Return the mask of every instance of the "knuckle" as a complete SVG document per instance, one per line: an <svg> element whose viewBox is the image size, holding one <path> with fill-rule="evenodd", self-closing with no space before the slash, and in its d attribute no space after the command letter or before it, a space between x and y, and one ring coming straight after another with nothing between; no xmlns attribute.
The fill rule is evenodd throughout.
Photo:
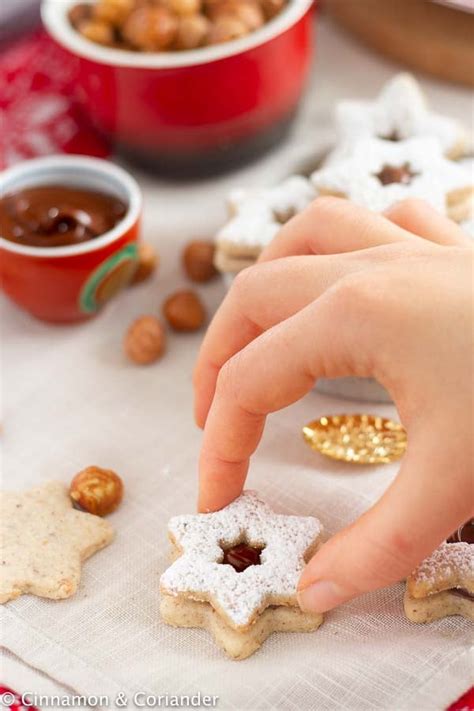
<svg viewBox="0 0 474 711"><path fill-rule="evenodd" d="M259 267L258 265L253 265L243 269L235 275L230 291L230 296L239 302L252 288L257 278L257 274Z"/></svg>
<svg viewBox="0 0 474 711"><path fill-rule="evenodd" d="M386 320L392 318L387 314L388 308L384 305L384 280L364 272L345 276L328 292L325 307L325 317L329 330L341 353L341 365L354 376L382 378L386 367L383 357L383 336ZM326 356L326 372L332 372L333 365Z"/></svg>
<svg viewBox="0 0 474 711"><path fill-rule="evenodd" d="M240 378L241 368L240 366L241 360L240 354L236 354L226 361L220 370L217 379L216 389L221 396L236 398L238 391L238 383Z"/></svg>
<svg viewBox="0 0 474 711"><path fill-rule="evenodd" d="M376 306L380 293L380 288L378 280L364 272L349 274L343 277L332 287L328 293L331 308L344 319L354 313L365 317L368 311L372 312L375 304Z"/></svg>
<svg viewBox="0 0 474 711"><path fill-rule="evenodd" d="M239 352L230 358L221 369L217 381L216 391L221 398L232 402L245 414L252 417L259 417L262 413L259 407L259 392L254 392L248 383L248 362L244 352Z"/></svg>
<svg viewBox="0 0 474 711"><path fill-rule="evenodd" d="M312 211L317 216L323 219L326 217L336 217L340 215L345 215L352 205L348 200L338 197L330 195L320 195L313 200L308 209Z"/></svg>
<svg viewBox="0 0 474 711"><path fill-rule="evenodd" d="M411 218L419 216L425 212L427 205L424 201L419 198L407 198L398 202L391 207L389 213L391 219L396 218L396 219L407 220Z"/></svg>
<svg viewBox="0 0 474 711"><path fill-rule="evenodd" d="M317 197L310 207L313 212L312 216L316 223L324 224L336 231L350 230L357 235L360 244L366 244L377 243L377 233L380 229L380 221L374 214L363 208L355 204L346 198L327 195Z"/></svg>

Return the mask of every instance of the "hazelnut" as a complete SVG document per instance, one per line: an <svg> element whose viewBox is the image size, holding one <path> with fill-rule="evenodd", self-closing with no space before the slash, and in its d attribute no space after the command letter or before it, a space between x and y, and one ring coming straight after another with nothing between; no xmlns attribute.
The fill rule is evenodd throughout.
<svg viewBox="0 0 474 711"><path fill-rule="evenodd" d="M231 17L239 20L251 31L256 30L264 24L265 20L264 14L257 0L222 0L224 1L211 7L209 11L209 15L214 22L224 17Z"/></svg>
<svg viewBox="0 0 474 711"><path fill-rule="evenodd" d="M215 247L214 243L210 241L196 240L191 242L185 247L182 257L183 265L187 275L192 281L199 282L204 282L208 281L217 274L213 261L214 257Z"/></svg>
<svg viewBox="0 0 474 711"><path fill-rule="evenodd" d="M120 28L134 8L135 4L134 0L99 0L97 4L93 8L93 15L95 19L108 23L117 28Z"/></svg>
<svg viewBox="0 0 474 711"><path fill-rule="evenodd" d="M196 14L197 15L188 16L180 18L175 43L176 49L185 50L194 49L204 44L210 25L209 21L204 15Z"/></svg>
<svg viewBox="0 0 474 711"><path fill-rule="evenodd" d="M210 28L207 40L210 45L221 43L237 39L248 34L248 27L240 20L231 16L223 16L217 18Z"/></svg>
<svg viewBox="0 0 474 711"><path fill-rule="evenodd" d="M138 247L138 262L136 270L131 280L131 284L141 283L150 277L156 269L159 263L159 258L152 245L145 243L140 243Z"/></svg>
<svg viewBox="0 0 474 711"><path fill-rule="evenodd" d="M205 14L206 14L210 17L212 17L213 12L215 11L220 4L222 4L223 0L202 0L203 7Z"/></svg>
<svg viewBox="0 0 474 711"><path fill-rule="evenodd" d="M87 3L80 3L71 7L68 13L68 17L70 22L75 29L79 28L80 24L90 19L92 14L92 6Z"/></svg>
<svg viewBox="0 0 474 711"><path fill-rule="evenodd" d="M167 0L167 5L172 12L181 17L199 14L201 10L201 0Z"/></svg>
<svg viewBox="0 0 474 711"><path fill-rule="evenodd" d="M206 315L204 307L201 301L196 293L190 290L184 290L176 292L167 298L164 304L163 309L164 314L170 326L177 331L192 331L197 330L203 325Z"/></svg>
<svg viewBox="0 0 474 711"><path fill-rule="evenodd" d="M129 328L125 336L124 343L124 349L126 354L130 360L137 364L144 365L154 362L160 358L164 353L166 341L165 332L163 327L159 320L152 316L142 316L134 321Z"/></svg>
<svg viewBox="0 0 474 711"><path fill-rule="evenodd" d="M259 0L264 13L267 20L269 20L276 16L283 8L286 4L286 0Z"/></svg>
<svg viewBox="0 0 474 711"><path fill-rule="evenodd" d="M241 0L236 2L235 17L244 23L249 30L253 31L261 27L265 22L265 16L259 4L254 0L249 0L245 1Z"/></svg>
<svg viewBox="0 0 474 711"><path fill-rule="evenodd" d="M101 21L95 20L87 20L80 23L78 28L80 33L87 39L95 43L108 46L114 43L114 31L111 25Z"/></svg>
<svg viewBox="0 0 474 711"><path fill-rule="evenodd" d="M114 471L94 466L90 466L78 473L73 479L71 483L69 493L72 500L82 509L94 515L103 516L112 512L118 507L122 500L123 496L123 484L121 479Z"/></svg>
<svg viewBox="0 0 474 711"><path fill-rule="evenodd" d="M178 24L177 18L168 10L164 7L144 6L133 11L129 16L125 22L122 29L122 33L125 40L138 49L149 51L163 50L169 48L175 38L177 30Z"/></svg>

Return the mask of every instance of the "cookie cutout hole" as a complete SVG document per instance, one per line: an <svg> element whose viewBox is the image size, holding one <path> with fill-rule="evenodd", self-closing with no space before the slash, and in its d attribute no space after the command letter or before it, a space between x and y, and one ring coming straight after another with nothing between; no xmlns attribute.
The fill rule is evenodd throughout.
<svg viewBox="0 0 474 711"><path fill-rule="evenodd" d="M289 207L287 208L273 208L273 214L274 218L279 224L284 225L297 214L297 210L293 207Z"/></svg>
<svg viewBox="0 0 474 711"><path fill-rule="evenodd" d="M224 554L221 564L226 565L231 565L236 572L239 573L243 572L249 567L261 564L261 554L265 547L253 546L246 542L241 542L241 543L228 547L221 546Z"/></svg>
<svg viewBox="0 0 474 711"><path fill-rule="evenodd" d="M454 595L471 601L474 601L474 595L467 590L460 588L454 588L449 590L449 592Z"/></svg>
<svg viewBox="0 0 474 711"><path fill-rule="evenodd" d="M474 519L470 519L459 527L447 540L447 543L453 543L464 542L470 544L474 544Z"/></svg>
<svg viewBox="0 0 474 711"><path fill-rule="evenodd" d="M391 133L387 134L379 134L378 137L380 139L392 142L398 142L402 140L402 136L400 135L396 129L394 129Z"/></svg>
<svg viewBox="0 0 474 711"><path fill-rule="evenodd" d="M379 172L374 174L374 175L380 182L383 186L395 183L409 185L418 174L416 172L412 171L409 163L405 162L402 166L395 166L387 164L384 164L382 168Z"/></svg>

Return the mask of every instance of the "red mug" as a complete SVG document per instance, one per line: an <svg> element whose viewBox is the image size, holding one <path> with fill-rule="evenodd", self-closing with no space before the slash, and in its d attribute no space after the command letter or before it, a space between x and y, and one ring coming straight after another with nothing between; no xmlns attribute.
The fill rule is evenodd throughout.
<svg viewBox="0 0 474 711"><path fill-rule="evenodd" d="M113 140L116 147L127 155L182 176L207 173L249 159L278 142L286 134L301 98L309 71L313 45L312 0L290 0L278 15L259 29L237 40L187 51L139 52L101 46L86 39L72 27L68 19L68 11L78 0L43 0L42 17L46 30L67 55L68 62L75 61L77 70L75 77L77 97L96 126Z"/></svg>
<svg viewBox="0 0 474 711"><path fill-rule="evenodd" d="M15 243L0 236L0 283L3 290L16 304L41 320L66 323L88 319L98 313L104 304L126 285L133 276L138 260L138 244L142 202L141 193L137 183L126 171L109 162L93 158L73 156L55 156L25 161L3 172L0 177L0 195L21 189L55 184L86 188L112 194L124 201L127 206L126 214L113 229L101 236L75 245L43 248Z"/></svg>

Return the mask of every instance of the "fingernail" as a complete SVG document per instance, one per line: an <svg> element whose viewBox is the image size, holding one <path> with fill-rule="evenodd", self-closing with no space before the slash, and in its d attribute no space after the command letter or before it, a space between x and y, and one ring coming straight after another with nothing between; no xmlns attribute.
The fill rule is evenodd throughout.
<svg viewBox="0 0 474 711"><path fill-rule="evenodd" d="M339 586L331 581L319 581L299 591L297 595L298 604L303 611L321 613L331 609L341 603L345 601L348 597Z"/></svg>

